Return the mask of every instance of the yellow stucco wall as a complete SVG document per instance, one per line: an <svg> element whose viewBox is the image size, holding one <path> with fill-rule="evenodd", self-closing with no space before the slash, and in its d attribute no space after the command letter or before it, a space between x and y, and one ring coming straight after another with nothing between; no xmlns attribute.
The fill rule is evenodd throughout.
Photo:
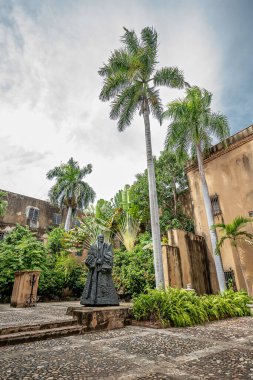
<svg viewBox="0 0 253 380"><path fill-rule="evenodd" d="M215 223L221 222L230 223L237 216L249 216L249 211L253 211L253 126L236 135L228 139L228 145L225 149L219 144L212 149L212 154L205 161L204 167L210 196L218 194L222 215L215 218ZM205 237L207 242L211 262L211 246L201 189L201 184L196 165L192 165L188 170L188 177L192 200L195 223L196 233ZM221 252L224 270L233 269L235 273L237 288L245 288L245 284L241 269L237 251L229 242L226 242ZM241 262L250 290L251 295L253 295L253 247L245 243L239 243L238 245ZM216 277L214 269L212 264L211 272L212 282L216 281ZM253 233L253 223L248 223L247 230Z"/></svg>

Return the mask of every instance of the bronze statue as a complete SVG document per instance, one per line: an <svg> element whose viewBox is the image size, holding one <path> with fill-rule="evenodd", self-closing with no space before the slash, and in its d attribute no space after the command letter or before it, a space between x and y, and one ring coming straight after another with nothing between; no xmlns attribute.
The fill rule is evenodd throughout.
<svg viewBox="0 0 253 380"><path fill-rule="evenodd" d="M119 305L118 297L114 286L112 277L113 257L113 253L111 245L104 242L104 235L98 235L97 243L91 246L88 252L88 255L85 263L89 270L88 276L80 302L82 305L91 306L115 306Z"/></svg>

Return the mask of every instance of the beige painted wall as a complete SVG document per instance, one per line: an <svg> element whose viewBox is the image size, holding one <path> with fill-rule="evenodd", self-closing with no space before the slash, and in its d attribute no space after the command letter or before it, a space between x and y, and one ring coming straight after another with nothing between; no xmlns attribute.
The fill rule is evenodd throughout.
<svg viewBox="0 0 253 380"><path fill-rule="evenodd" d="M219 217L215 217L215 223L221 222L230 223L237 216L249 216L249 211L253 211L253 127L249 127L248 129L243 131L244 135L238 134L229 139L227 149L221 148L220 144L212 148L212 154L205 161L205 172L210 196L218 193L220 206L222 213ZM210 258L211 256L211 246L205 211L202 196L200 180L196 166L192 165L188 170L188 177L192 200L195 223L196 233L205 237L208 245ZM228 241L223 247L221 252L224 270L233 269L235 273L237 288L245 288L245 284L240 267L236 250L235 250ZM245 243L239 243L239 249L240 257L245 275L247 279L251 294L253 296L253 247ZM216 277L213 265L211 271L212 282L216 282ZM248 231L253 232L253 224L249 223L247 227Z"/></svg>

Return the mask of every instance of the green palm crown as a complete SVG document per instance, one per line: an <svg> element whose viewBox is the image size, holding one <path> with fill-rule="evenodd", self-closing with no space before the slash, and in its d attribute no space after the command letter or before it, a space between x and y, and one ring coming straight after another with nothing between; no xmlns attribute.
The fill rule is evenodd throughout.
<svg viewBox="0 0 253 380"><path fill-rule="evenodd" d="M89 203L94 201L95 197L95 192L83 179L86 175L91 173L92 169L92 165L90 164L82 168L79 167L78 162L71 157L67 163L68 164L62 164L54 168L47 173L47 178L51 180L51 179L56 178L56 182L54 186L50 189L49 193L50 201L55 204L61 207L64 206L81 209L81 210L88 206Z"/></svg>
<svg viewBox="0 0 253 380"><path fill-rule="evenodd" d="M141 39L137 38L135 31L130 31L124 27L125 34L122 37L123 48L115 50L111 55L107 63L100 68L99 73L104 79L102 90L99 97L103 101L111 100L111 107L110 118L114 120L118 120L118 127L119 131L123 131L126 127L130 125L136 111L142 114L145 108L161 123L163 109L157 86L167 86L175 88L181 88L185 85L183 73L175 67L166 67L156 70L158 49L157 34L153 28L147 27L141 31Z"/></svg>

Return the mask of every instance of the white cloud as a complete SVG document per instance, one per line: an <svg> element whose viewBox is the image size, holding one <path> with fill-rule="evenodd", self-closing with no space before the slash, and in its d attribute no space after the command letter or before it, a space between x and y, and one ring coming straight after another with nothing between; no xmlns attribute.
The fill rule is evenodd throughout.
<svg viewBox="0 0 253 380"><path fill-rule="evenodd" d="M133 182L135 174L144 170L146 165L143 121L137 114L132 126L122 133L117 132L116 122L109 119L109 105L101 103L98 98L102 82L97 73L98 68L107 60L111 51L120 45L123 25L140 32L141 28L147 25L153 25L159 33L160 50L159 57L162 65L175 65L184 70L187 81L207 88L215 92L216 106L219 106L220 83L218 79L219 75L219 55L215 46L215 40L199 10L186 2L183 7L174 3L173 13L164 1L159 8L145 2L100 1L54 2L48 1L38 2L37 14L30 12L16 0L7 18L8 22L0 24L0 42L5 47L0 58L0 112L1 122L0 139L7 142L1 153L5 168L2 172L0 187L38 197L45 198L51 183L46 180L45 175L48 170L61 162L65 162L72 156L82 165L93 163L93 173L87 177L87 181L91 184L99 197L110 198L123 184ZM158 154L162 150L166 127L160 127L156 121L152 123L153 153ZM161 93L165 103L182 92L163 89ZM17 163L22 162L22 173Z"/></svg>

